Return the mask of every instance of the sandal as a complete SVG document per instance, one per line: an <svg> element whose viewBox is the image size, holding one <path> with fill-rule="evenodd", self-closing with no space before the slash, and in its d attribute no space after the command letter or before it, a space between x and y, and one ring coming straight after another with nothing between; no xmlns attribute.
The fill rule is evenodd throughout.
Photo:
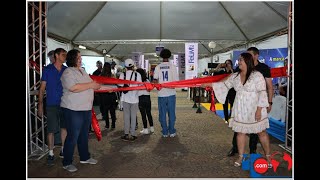
<svg viewBox="0 0 320 180"><path fill-rule="evenodd" d="M239 156L238 160L234 162L234 166L236 167L240 167L242 165L243 155L242 154L240 155ZM240 158L240 163L239 161Z"/></svg>
<svg viewBox="0 0 320 180"><path fill-rule="evenodd" d="M268 164L268 168L272 168L273 166L271 162L272 160L271 159L271 155L270 154L266 155L266 156Z"/></svg>

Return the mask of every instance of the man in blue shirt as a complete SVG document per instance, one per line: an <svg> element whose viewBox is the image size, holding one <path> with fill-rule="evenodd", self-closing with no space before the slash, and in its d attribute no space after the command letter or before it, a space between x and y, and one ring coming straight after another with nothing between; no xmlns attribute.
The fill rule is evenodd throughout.
<svg viewBox="0 0 320 180"><path fill-rule="evenodd" d="M38 109L38 114L41 118L43 115L43 97L46 92L46 100L47 122L47 136L48 140L49 154L47 160L48 165L53 165L54 159L53 149L54 145L54 134L59 131L59 128L61 128L61 141L62 145L60 153L60 157L63 158L63 147L64 143L67 133L63 116L60 106L61 99L63 90L60 78L63 72L67 67L63 65L66 59L67 51L62 48L57 48L54 53L55 62L46 66L43 71L42 75L40 88L39 92Z"/></svg>

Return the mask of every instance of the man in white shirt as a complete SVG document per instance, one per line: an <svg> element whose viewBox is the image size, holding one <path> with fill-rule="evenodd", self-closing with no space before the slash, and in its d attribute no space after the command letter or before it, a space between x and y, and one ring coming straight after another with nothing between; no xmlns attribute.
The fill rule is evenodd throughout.
<svg viewBox="0 0 320 180"><path fill-rule="evenodd" d="M158 91L158 101L159 117L160 125L161 123L163 137L168 137L168 132L170 137L175 137L176 133L176 129L174 127L176 119L175 109L176 107L176 91L173 87L173 89L169 88L162 88L162 89ZM160 54L160 55L163 59L162 63L156 66L154 73L154 83L164 83L174 81L179 81L178 76L176 71L176 67L172 64L169 63L169 59L171 56L171 51L167 49L163 49ZM166 114L168 112L169 119L169 123L167 126Z"/></svg>
<svg viewBox="0 0 320 180"><path fill-rule="evenodd" d="M120 138L124 141L133 141L138 138L137 137L135 133L136 121L137 113L139 109L138 105L139 101L138 90L131 90L133 91L123 92L122 93L123 107L124 127L124 132L125 134ZM138 73L133 71L134 65L134 61L131 59L126 59L125 62L126 72L122 73L119 78L119 79L123 79L127 80L136 81L142 82L141 75ZM134 84L130 84L129 87L136 86L138 86ZM129 138L129 132L131 136Z"/></svg>

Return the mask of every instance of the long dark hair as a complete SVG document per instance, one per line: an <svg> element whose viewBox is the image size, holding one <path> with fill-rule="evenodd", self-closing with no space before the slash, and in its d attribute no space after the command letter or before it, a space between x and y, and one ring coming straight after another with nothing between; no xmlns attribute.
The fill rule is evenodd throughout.
<svg viewBox="0 0 320 180"><path fill-rule="evenodd" d="M77 65L77 57L79 52L80 54L80 51L76 49L74 49L70 50L67 54L66 61L67 66L70 67L76 67Z"/></svg>
<svg viewBox="0 0 320 180"><path fill-rule="evenodd" d="M107 62L105 62L101 73L101 76L110 77L112 76L111 69L111 64Z"/></svg>
<svg viewBox="0 0 320 180"><path fill-rule="evenodd" d="M232 60L229 59L225 61L225 65L227 62L230 62L232 71L233 69L233 64ZM227 72L227 64L225 68L226 70Z"/></svg>
<svg viewBox="0 0 320 180"><path fill-rule="evenodd" d="M247 70L244 83L243 86L247 81L248 79L251 74L255 69L253 57L250 53L246 52L242 52L244 53L240 53L242 54L239 56L243 58L245 63L247 66ZM239 71L237 75L238 76L241 72L243 70L239 69Z"/></svg>
<svg viewBox="0 0 320 180"><path fill-rule="evenodd" d="M140 73L142 81L143 82L145 82L147 79L145 70L141 68L139 68L136 70L139 74Z"/></svg>

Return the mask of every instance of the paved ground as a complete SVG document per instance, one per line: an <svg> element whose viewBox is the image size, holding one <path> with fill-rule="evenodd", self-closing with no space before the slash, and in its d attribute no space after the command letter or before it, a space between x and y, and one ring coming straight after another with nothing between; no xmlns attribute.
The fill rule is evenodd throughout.
<svg viewBox="0 0 320 180"><path fill-rule="evenodd" d="M57 156L55 161L55 165L50 167L46 165L46 156L39 161L31 160L28 161L28 177L40 177L45 178L49 177L66 178L72 177L77 178L127 178L131 177L138 178L197 178L244 178L249 177L249 171L243 171L241 168L232 166L237 157L227 157L226 154L230 150L233 133L231 129L227 127L223 120L213 113L202 107L202 113L196 113L196 109L192 108L193 102L187 99L187 92L177 91L176 123L177 135L175 138L161 138L161 129L158 118L157 96L156 91L152 91L151 95L152 99L152 112L155 124L155 133L151 135L138 135L138 139L134 142L125 142L121 141L120 137L123 133L123 115L121 111L117 111L117 116L116 129L112 131L104 129L105 121L99 121L103 137L100 142L97 141L94 134L90 134L89 144L89 148L93 158L99 160L98 164L94 165L80 164L77 149L75 149L74 164L79 170L74 173L70 173L62 168L61 159ZM281 162L276 174L280 176L291 176L291 171L286 171L286 165L281 159L277 159ZM271 137L271 145L272 151L285 151L277 145L282 143ZM142 125L140 113L138 113L139 127L138 131L142 130ZM58 155L60 148L55 148L54 153ZM262 147L258 146L258 152L263 153ZM97 108L98 119L102 117ZM275 176L275 173L267 172Z"/></svg>

